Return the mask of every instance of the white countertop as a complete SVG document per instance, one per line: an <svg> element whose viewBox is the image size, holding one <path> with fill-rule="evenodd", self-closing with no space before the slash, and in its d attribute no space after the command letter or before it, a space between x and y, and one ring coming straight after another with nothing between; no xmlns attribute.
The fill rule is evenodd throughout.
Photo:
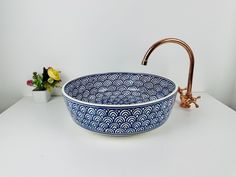
<svg viewBox="0 0 236 177"><path fill-rule="evenodd" d="M221 103L212 97L205 93L201 93L202 98L199 101L200 108L188 110L180 108L177 102L169 118L165 124L159 128L147 133L128 137L111 137L93 133L82 128L73 122L67 110L62 97L55 97L49 103L41 104L34 103L31 97L25 97L0 115L0 177L134 177L204 177L236 177L236 112Z"/></svg>

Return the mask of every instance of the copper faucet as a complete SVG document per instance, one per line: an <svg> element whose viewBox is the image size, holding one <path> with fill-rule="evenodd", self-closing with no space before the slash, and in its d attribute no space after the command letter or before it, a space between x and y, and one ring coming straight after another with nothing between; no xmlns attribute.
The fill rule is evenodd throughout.
<svg viewBox="0 0 236 177"><path fill-rule="evenodd" d="M182 89L179 87L178 86L178 91L180 94L180 102L181 100L180 106L184 108L190 108L192 103L198 108L199 106L196 102L200 97L201 96L195 97L193 97L192 94L192 85L194 66L194 56L192 51L188 44L181 40L176 38L165 38L155 43L149 48L144 57L142 61L142 65L147 65L148 59L151 53L159 46L166 43L174 43L179 45L183 47L187 52L189 56L190 62L190 64L188 78L187 88ZM186 89L186 93L184 93L185 91Z"/></svg>

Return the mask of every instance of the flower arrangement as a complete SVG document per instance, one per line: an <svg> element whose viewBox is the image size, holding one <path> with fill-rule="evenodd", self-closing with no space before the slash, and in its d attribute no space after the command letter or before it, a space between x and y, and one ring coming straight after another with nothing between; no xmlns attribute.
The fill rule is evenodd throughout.
<svg viewBox="0 0 236 177"><path fill-rule="evenodd" d="M27 85L35 87L33 90L34 91L41 91L48 90L46 91L51 92L52 91L54 87L60 87L61 79L60 75L60 71L58 71L51 67L48 67L47 70L44 66L43 69L43 73L41 74L36 73L38 72L33 72L32 80L27 80Z"/></svg>

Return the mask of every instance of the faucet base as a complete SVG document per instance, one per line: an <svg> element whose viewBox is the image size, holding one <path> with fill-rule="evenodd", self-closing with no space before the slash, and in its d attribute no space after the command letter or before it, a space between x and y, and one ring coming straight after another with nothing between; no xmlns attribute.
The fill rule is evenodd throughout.
<svg viewBox="0 0 236 177"><path fill-rule="evenodd" d="M201 98L200 96L194 97L193 98L192 94L184 93L187 89L187 88L182 89L179 87L178 86L178 91L180 95L180 102L181 100L180 106L183 108L190 108L192 103L193 104L194 104L196 108L199 108L199 105L195 102L197 102L197 100Z"/></svg>

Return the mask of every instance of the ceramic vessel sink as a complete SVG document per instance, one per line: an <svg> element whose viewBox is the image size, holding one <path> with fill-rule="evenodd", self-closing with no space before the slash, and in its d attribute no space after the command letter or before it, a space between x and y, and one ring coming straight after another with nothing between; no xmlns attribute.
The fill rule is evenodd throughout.
<svg viewBox="0 0 236 177"><path fill-rule="evenodd" d="M70 81L65 84L62 89L66 105L74 121L82 127L91 131L109 135L117 135L123 136L146 132L154 129L162 125L167 119L175 102L177 91L177 87L173 81L163 77L151 74L115 72L116 73L108 73L96 74L80 77Z"/></svg>

